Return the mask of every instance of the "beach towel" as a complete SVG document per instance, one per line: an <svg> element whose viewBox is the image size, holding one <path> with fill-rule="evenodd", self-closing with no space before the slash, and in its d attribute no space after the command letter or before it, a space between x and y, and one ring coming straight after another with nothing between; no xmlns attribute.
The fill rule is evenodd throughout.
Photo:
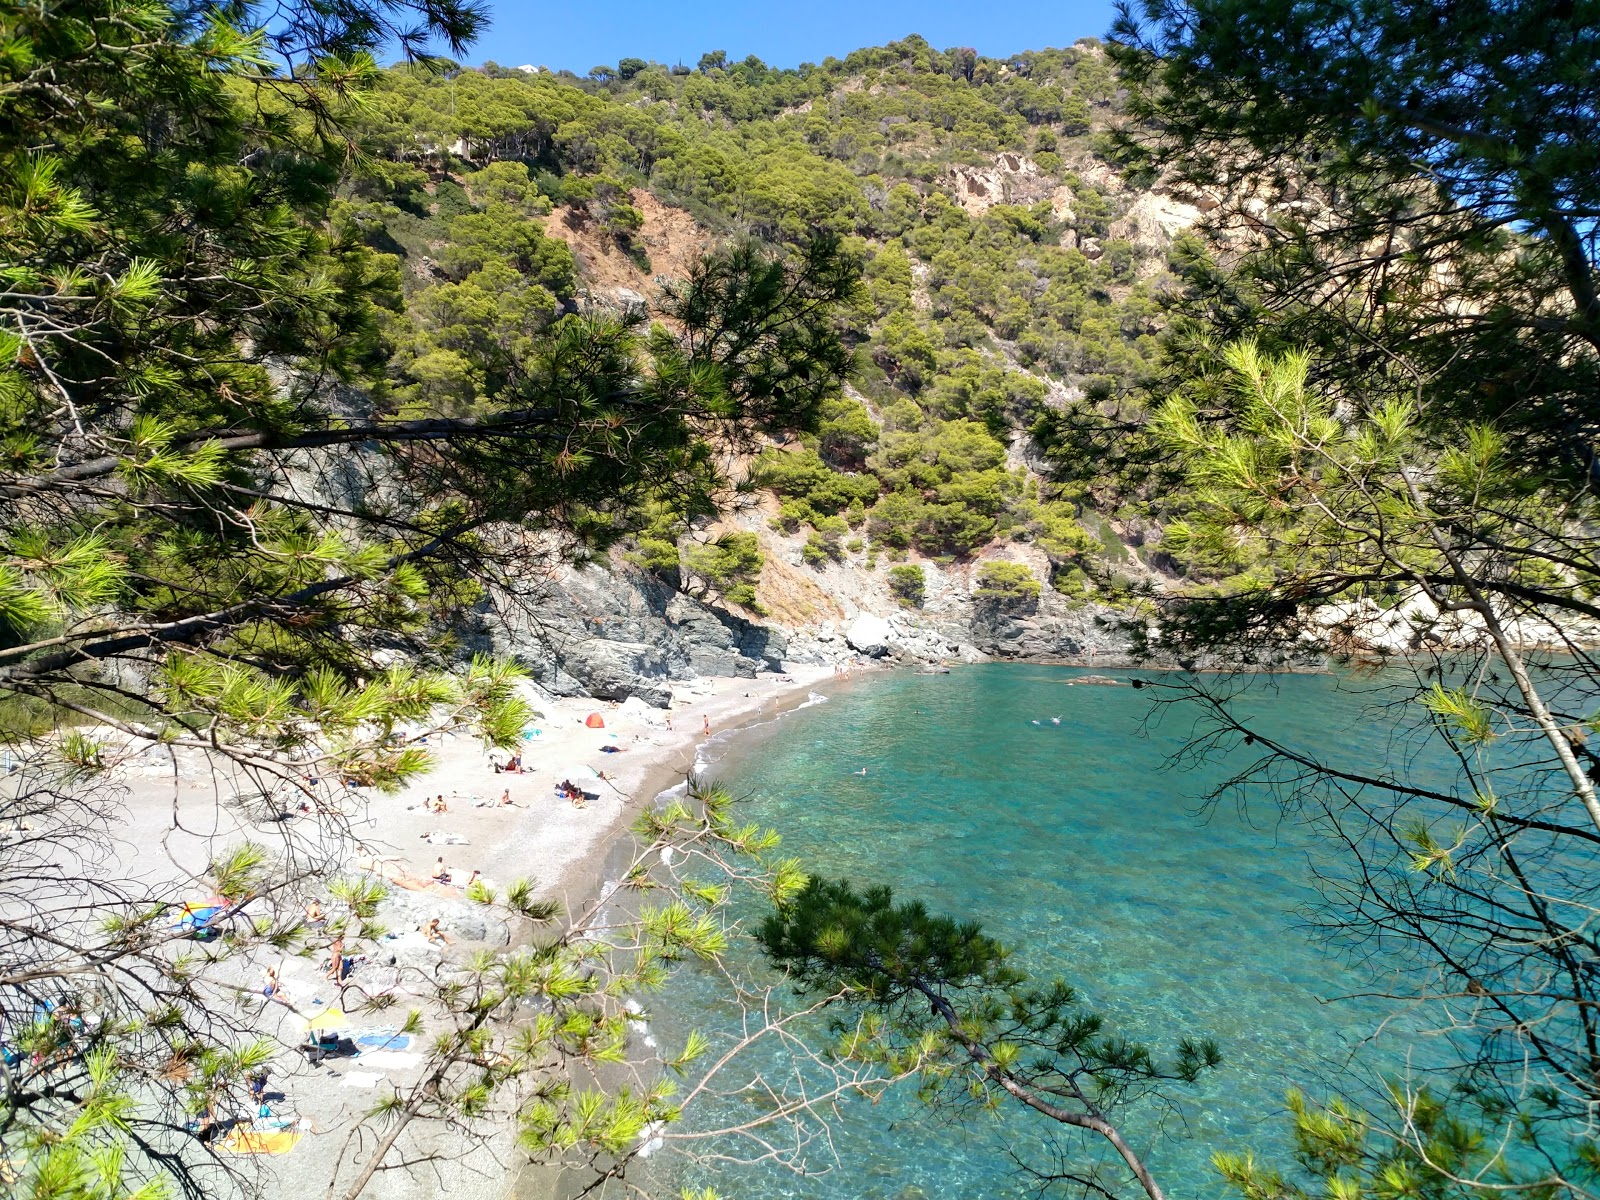
<svg viewBox="0 0 1600 1200"><path fill-rule="evenodd" d="M413 1053L403 1053L393 1050L371 1050L363 1052L360 1056L360 1063L364 1066L401 1070L415 1067L421 1063L422 1055Z"/></svg>
<svg viewBox="0 0 1600 1200"><path fill-rule="evenodd" d="M412 1036L404 1033L378 1030L362 1033L355 1037L355 1044L365 1052L388 1050L404 1050L410 1047Z"/></svg>
<svg viewBox="0 0 1600 1200"><path fill-rule="evenodd" d="M374 1072L366 1072L352 1071L345 1074L340 1081L340 1086L358 1088L376 1088L383 1080L383 1076Z"/></svg>
<svg viewBox="0 0 1600 1200"><path fill-rule="evenodd" d="M394 885L409 891L426 893L449 898L459 898L462 894L460 889L418 877L406 875L400 875L390 880Z"/></svg>
<svg viewBox="0 0 1600 1200"><path fill-rule="evenodd" d="M226 1135L219 1144L222 1150L232 1153L276 1156L286 1154L294 1149L303 1134L294 1129L260 1130L245 1128L236 1128Z"/></svg>

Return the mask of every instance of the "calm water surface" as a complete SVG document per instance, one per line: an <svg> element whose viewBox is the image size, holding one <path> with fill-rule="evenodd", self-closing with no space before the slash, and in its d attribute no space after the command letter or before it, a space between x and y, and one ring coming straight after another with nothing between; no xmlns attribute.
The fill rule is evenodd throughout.
<svg viewBox="0 0 1600 1200"><path fill-rule="evenodd" d="M1337 999L1363 990L1369 978L1321 951L1296 913L1314 900L1307 862L1331 860L1309 827L1280 820L1268 803L1242 815L1233 804L1202 813L1201 797L1230 773L1220 766L1173 770L1167 760L1193 733L1192 715L1167 709L1153 725L1148 691L1066 684L1080 670L982 665L931 678L900 673L852 681L825 703L785 716L770 736L744 742L718 763L714 774L750 798L750 818L776 827L812 872L883 883L938 910L972 916L1020 951L1020 961L1034 976L1064 975L1119 1031L1166 1051L1185 1033L1218 1040L1226 1062L1199 1087L1174 1089L1176 1107L1127 1122L1173 1197L1222 1195L1207 1160L1214 1149L1255 1149L1286 1165L1282 1095L1293 1084L1325 1096L1331 1084L1354 1089L1415 1051L1403 1020L1372 1044L1366 1041L1394 1008L1381 1000ZM803 1177L771 1166L688 1168L681 1183L709 1183L740 1200L1023 1196L1035 1193L1003 1151L1003 1137L1031 1146L1042 1127L1029 1113L1008 1115L1003 1130L983 1121L974 1132L939 1123L910 1096L854 1106L834 1137L839 1162L826 1174ZM1280 736L1368 766L1394 754L1394 727L1371 716L1356 687L1329 676L1291 676L1259 681L1240 704ZM712 980L687 970L657 1008L660 1033L679 1038L689 1013L703 1031L726 1034L732 1017Z"/></svg>

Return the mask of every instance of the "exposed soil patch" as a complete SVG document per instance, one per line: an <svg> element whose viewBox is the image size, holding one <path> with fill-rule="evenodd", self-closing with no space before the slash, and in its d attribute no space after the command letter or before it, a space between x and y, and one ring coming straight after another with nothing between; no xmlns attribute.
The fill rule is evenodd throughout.
<svg viewBox="0 0 1600 1200"><path fill-rule="evenodd" d="M656 280L682 277L692 262L712 246L712 236L685 211L665 205L649 192L635 189L630 200L643 216L643 226L633 239L651 260L648 274L616 244L615 240L582 212L563 206L546 218L544 233L565 241L574 253L583 283L593 294L606 300L631 299L617 294L620 288L648 299L656 287Z"/></svg>

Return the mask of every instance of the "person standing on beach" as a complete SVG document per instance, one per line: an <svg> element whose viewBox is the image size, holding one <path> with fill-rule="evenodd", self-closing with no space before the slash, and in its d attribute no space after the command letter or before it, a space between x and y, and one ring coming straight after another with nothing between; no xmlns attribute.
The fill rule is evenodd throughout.
<svg viewBox="0 0 1600 1200"><path fill-rule="evenodd" d="M342 933L334 939L329 948L329 961L328 980L337 983L342 983L344 975L344 939Z"/></svg>
<svg viewBox="0 0 1600 1200"><path fill-rule="evenodd" d="M704 736L710 736L711 732L709 725L709 719L708 715L703 715L703 732Z"/></svg>

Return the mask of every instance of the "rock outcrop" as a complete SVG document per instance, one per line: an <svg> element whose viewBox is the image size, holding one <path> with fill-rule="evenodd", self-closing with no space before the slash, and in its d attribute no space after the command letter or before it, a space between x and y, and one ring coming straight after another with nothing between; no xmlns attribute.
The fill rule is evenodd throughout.
<svg viewBox="0 0 1600 1200"><path fill-rule="evenodd" d="M565 569L535 597L499 597L485 608L484 624L493 652L519 660L544 689L558 695L586 695L618 702L634 696L658 708L670 704L672 683L704 676L753 677L760 670L780 670L788 652L785 633L683 594L645 573L619 564Z"/></svg>
<svg viewBox="0 0 1600 1200"><path fill-rule="evenodd" d="M867 656L876 658L886 656L893 647L895 630L885 618L864 612L852 622L844 634L845 641L850 648Z"/></svg>

